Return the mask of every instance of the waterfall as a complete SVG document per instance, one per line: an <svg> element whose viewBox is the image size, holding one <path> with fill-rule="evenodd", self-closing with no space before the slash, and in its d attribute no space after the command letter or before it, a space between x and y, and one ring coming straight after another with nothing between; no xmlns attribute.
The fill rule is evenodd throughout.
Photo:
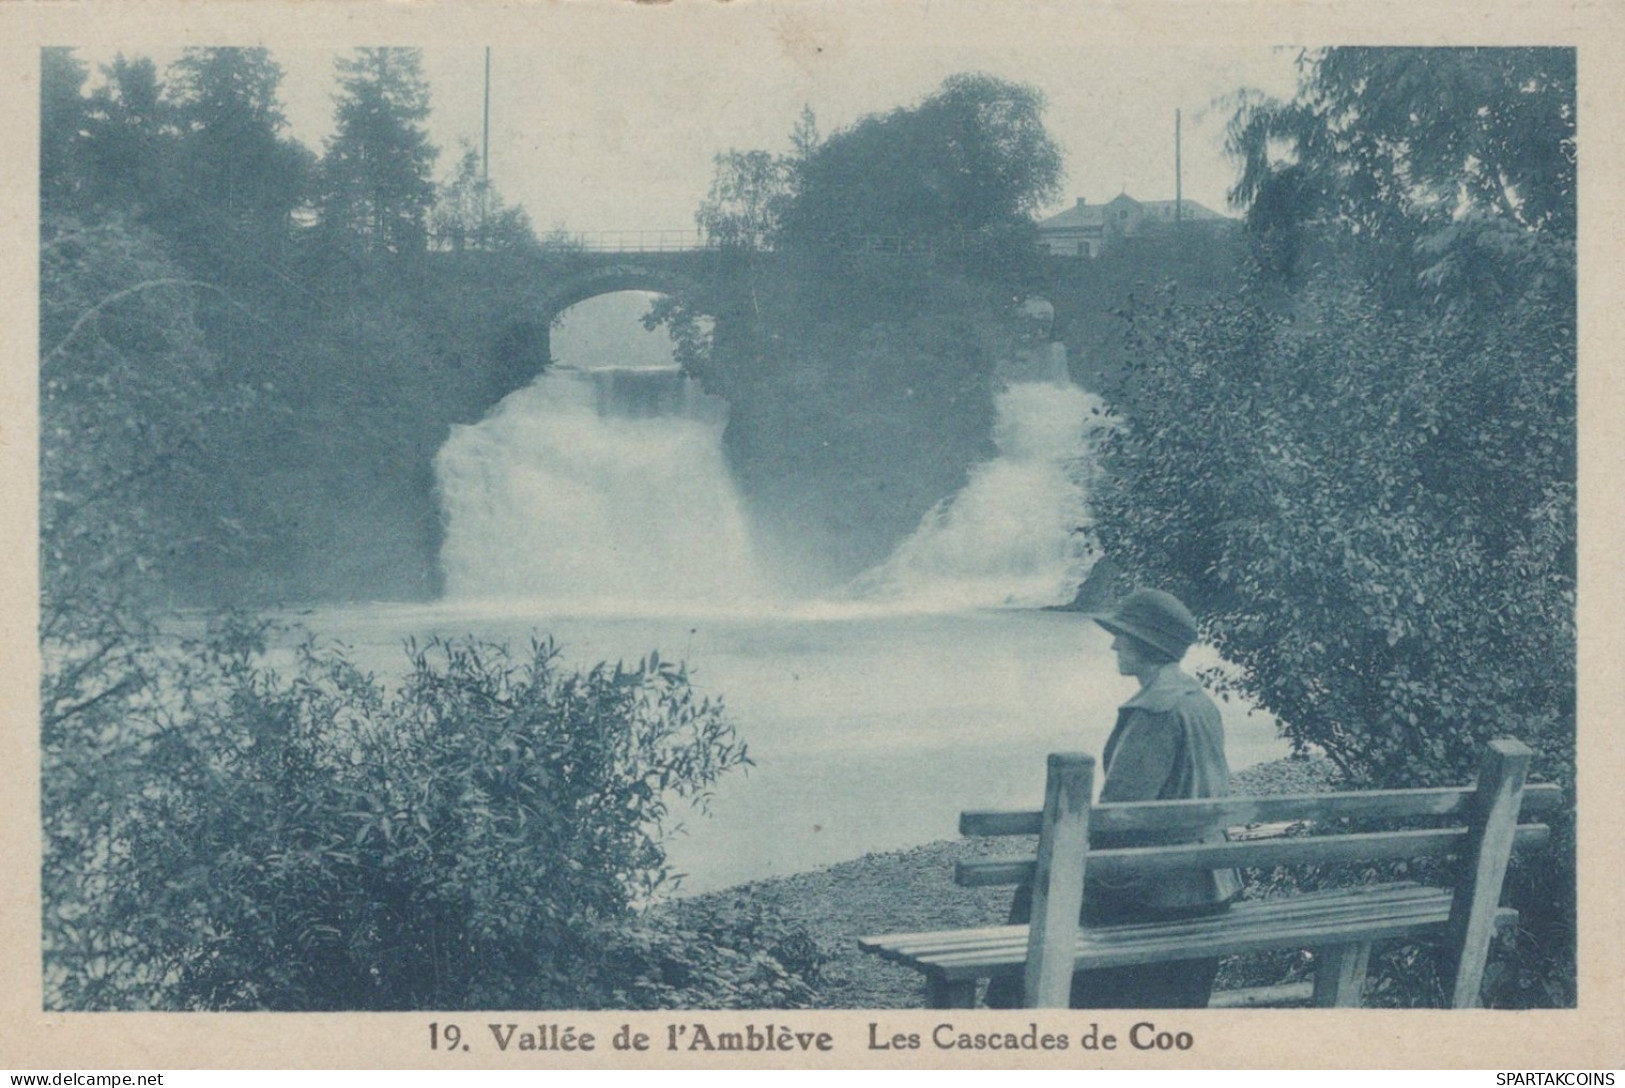
<svg viewBox="0 0 1625 1088"><path fill-rule="evenodd" d="M704 394L675 367L576 369L560 366L505 399L478 425L455 427L436 459L437 480L447 527L441 558L448 598L536 602L551 607L634 610L698 603L725 605L760 597L761 585L749 531L719 444L726 403Z"/></svg>
<svg viewBox="0 0 1625 1088"><path fill-rule="evenodd" d="M749 526L721 449L727 404L703 393L673 365L601 367L555 366L530 386L509 395L478 425L454 427L435 464L446 530L441 559L448 599L567 611L633 613L782 607L759 563ZM996 399L995 458L973 467L962 490L935 506L885 562L856 579L843 596L848 603L905 610L1061 603L1071 598L1092 560L1077 529L1087 524L1087 474L1094 442L1105 425L1100 399L1070 384L1062 346L1035 338L1034 346L1000 365L1004 386ZM587 344L582 358L603 358L613 346Z"/></svg>
<svg viewBox="0 0 1625 1088"><path fill-rule="evenodd" d="M854 581L853 593L871 599L906 601L935 606L1049 605L1069 601L1093 560L1077 530L1087 524L1087 473L1092 447L1107 424L1100 399L1066 381L1063 369L1034 380L1013 380L996 396L995 458L972 468L966 486L927 513L916 530L883 563Z"/></svg>

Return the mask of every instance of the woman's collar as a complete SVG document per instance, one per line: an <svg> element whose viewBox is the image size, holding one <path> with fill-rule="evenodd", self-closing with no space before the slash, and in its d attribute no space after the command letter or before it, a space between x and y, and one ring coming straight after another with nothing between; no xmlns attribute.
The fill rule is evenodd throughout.
<svg viewBox="0 0 1625 1088"><path fill-rule="evenodd" d="M1192 690L1201 690L1194 679L1182 671L1177 663L1163 666L1137 694L1122 705L1122 709L1144 709L1154 711L1166 711Z"/></svg>

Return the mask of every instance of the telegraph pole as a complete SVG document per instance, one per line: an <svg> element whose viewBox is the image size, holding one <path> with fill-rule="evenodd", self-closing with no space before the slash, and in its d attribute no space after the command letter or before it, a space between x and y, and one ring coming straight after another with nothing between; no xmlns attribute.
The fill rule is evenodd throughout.
<svg viewBox="0 0 1625 1088"><path fill-rule="evenodd" d="M482 236L486 234L490 186L489 177L490 92L491 49L488 45L485 49L482 156L480 227Z"/></svg>
<svg viewBox="0 0 1625 1088"><path fill-rule="evenodd" d="M1175 218L1176 225L1182 221L1182 172L1181 149L1181 110L1176 107L1176 124L1175 141L1176 163L1176 195Z"/></svg>

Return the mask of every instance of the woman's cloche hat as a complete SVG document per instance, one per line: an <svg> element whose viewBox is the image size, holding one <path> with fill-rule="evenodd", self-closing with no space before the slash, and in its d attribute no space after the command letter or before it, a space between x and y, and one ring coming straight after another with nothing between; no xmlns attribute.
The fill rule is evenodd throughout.
<svg viewBox="0 0 1625 1088"><path fill-rule="evenodd" d="M1184 604L1171 594L1156 589L1140 588L1132 591L1108 611L1086 614L1111 633L1128 635L1144 642L1178 660L1197 639L1198 633L1194 617Z"/></svg>

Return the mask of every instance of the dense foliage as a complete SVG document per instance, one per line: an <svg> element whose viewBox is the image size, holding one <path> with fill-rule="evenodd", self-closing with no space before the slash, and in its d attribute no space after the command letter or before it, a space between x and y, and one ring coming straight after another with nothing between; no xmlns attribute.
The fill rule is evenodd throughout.
<svg viewBox="0 0 1625 1088"><path fill-rule="evenodd" d="M135 594L148 604L166 576L193 558L192 550L205 546L195 529L215 518L231 516L230 507L208 506L203 499L214 439L237 424L254 401L253 390L230 380L207 345L197 317L198 297L216 291L169 260L152 234L113 216L95 223L47 215L41 237L40 377L41 445L41 576L47 601L70 604L79 616L101 611ZM45 629L54 636L70 618L65 611L47 609Z"/></svg>
<svg viewBox="0 0 1625 1088"><path fill-rule="evenodd" d="M286 679L260 664L258 632L237 628L173 653L149 651L139 685L51 722L45 736L47 1003L56 1008L363 1009L797 1004L817 959L795 935L760 917L670 914L644 922L632 910L671 882L662 844L720 775L749 762L719 704L697 696L682 669L652 656L636 665L565 670L554 645L542 643L513 658L504 647L463 640L411 651L410 672L392 693L334 651L304 646Z"/></svg>
<svg viewBox="0 0 1625 1088"><path fill-rule="evenodd" d="M1112 556L1177 588L1201 607L1218 648L1248 671L1247 685L1303 745L1318 745L1348 771L1380 781L1439 782L1470 776L1484 740L1517 734L1544 751L1548 769L1562 767L1573 729L1573 325L1560 313L1538 308L1496 324L1401 317L1358 298L1306 299L1294 322L1254 304L1141 314L1140 372L1122 407L1135 425L1107 440L1114 485L1098 499L1102 540Z"/></svg>
<svg viewBox="0 0 1625 1088"><path fill-rule="evenodd" d="M539 248L524 218L474 172L467 154L438 191L426 171L433 151L423 134L424 89L411 51L371 50L344 61L338 130L322 160L288 136L278 97L281 71L265 49L188 49L162 75L149 60L118 57L95 79L69 49L42 53L42 467L48 479L73 473L94 483L45 489L46 537L58 551L56 526L121 526L145 520L159 549L102 548L103 559L138 560L156 593L181 603L238 605L291 599L425 597L435 592L439 520L430 462L453 420L471 420L546 365L546 353L524 338L527 296L542 275L524 264ZM450 252L430 263L422 251L430 241L441 250L479 250L497 269L476 269Z"/></svg>
<svg viewBox="0 0 1625 1088"><path fill-rule="evenodd" d="M321 224L332 237L369 251L396 254L422 253L427 243L427 218L435 193L430 171L437 152L422 126L429 113L428 87L421 71L420 50L399 48L361 48L354 56L337 61L340 89L335 116L337 131L327 142L321 167Z"/></svg>
<svg viewBox="0 0 1625 1088"><path fill-rule="evenodd" d="M1134 575L1184 595L1204 618L1206 636L1242 670L1236 686L1277 716L1296 745L1321 748L1357 781L1396 786L1468 780L1486 739L1510 734L1536 748L1535 774L1572 788L1575 727L1575 396L1573 52L1559 50L1336 50L1306 58L1302 88L1293 103L1245 102L1233 128L1262 268L1239 297L1193 307L1165 296L1142 301L1129 312L1135 367L1118 399L1127 423L1105 445L1110 485L1095 499L1103 548ZM1505 1001L1553 1000L1553 973L1572 981L1573 828L1565 824L1548 859L1513 875L1514 896L1548 961L1502 977Z"/></svg>
<svg viewBox="0 0 1625 1088"><path fill-rule="evenodd" d="M430 594L440 529L430 467L451 419L473 419L548 362L534 328L535 238L464 159L432 211L412 57L370 50L348 64L339 130L325 164L282 134L277 68L263 49L187 50L163 80L150 60L117 58L94 85L70 50L42 53L40 462L42 893L46 1003L59 1009L792 1006L803 1004L818 961L797 934L747 910L641 916L636 909L671 881L662 844L720 774L748 762L719 706L696 696L681 669L657 660L568 671L545 643L521 659L480 643L437 644L414 654L406 681L392 692L332 651L302 650L286 677L269 669L254 627L175 646L173 605ZM479 250L477 270L455 252L427 261L428 230L443 250ZM374 155L390 139L401 154Z"/></svg>
<svg viewBox="0 0 1625 1088"><path fill-rule="evenodd" d="M962 484L967 467L990 453L994 361L1007 355L1015 308L1039 275L1029 213L1056 193L1061 173L1059 152L1042 127L1042 96L1028 88L981 75L960 75L915 105L868 117L823 138L805 113L784 157L757 150L720 155L711 194L696 220L723 251L708 297L671 301L652 317L672 329L683 365L731 403L725 448L758 525L789 570L817 579L844 579L880 561L933 504Z"/></svg>

